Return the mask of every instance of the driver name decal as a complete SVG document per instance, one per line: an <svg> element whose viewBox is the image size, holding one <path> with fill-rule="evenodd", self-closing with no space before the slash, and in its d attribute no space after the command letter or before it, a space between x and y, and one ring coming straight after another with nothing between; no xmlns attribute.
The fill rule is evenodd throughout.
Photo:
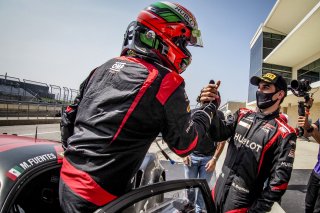
<svg viewBox="0 0 320 213"><path fill-rule="evenodd" d="M18 165L16 165L7 172L6 175L9 178L14 181L26 170L34 166L45 162L51 160L55 160L57 159L56 155L52 153L47 153L49 154L45 154L37 156L30 158L27 160L22 162Z"/></svg>
<svg viewBox="0 0 320 213"><path fill-rule="evenodd" d="M46 154L38 156L28 159L28 160L21 163L20 164L21 167L25 170L31 167L40 163L47 162L45 161L54 160L58 158L52 153L48 153L50 154Z"/></svg>

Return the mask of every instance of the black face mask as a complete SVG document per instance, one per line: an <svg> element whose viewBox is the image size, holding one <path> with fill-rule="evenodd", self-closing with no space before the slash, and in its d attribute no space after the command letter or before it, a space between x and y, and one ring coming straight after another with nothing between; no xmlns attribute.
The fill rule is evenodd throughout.
<svg viewBox="0 0 320 213"><path fill-rule="evenodd" d="M257 105L259 108L260 109L265 109L270 107L276 103L277 102L277 98L276 100L272 100L273 95L277 93L278 91L273 92L275 93L264 93L260 91L257 91L256 94L256 99Z"/></svg>

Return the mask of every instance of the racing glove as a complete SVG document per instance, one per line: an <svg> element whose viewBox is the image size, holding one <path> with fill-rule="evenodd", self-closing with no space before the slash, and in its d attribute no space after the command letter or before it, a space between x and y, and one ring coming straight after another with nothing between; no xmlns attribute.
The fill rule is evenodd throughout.
<svg viewBox="0 0 320 213"><path fill-rule="evenodd" d="M221 101L220 95L219 90L217 95L220 96L213 101L209 102L204 102L204 104L199 108L201 109L207 113L209 115L210 119L210 123L211 123L211 119L213 118L216 113L216 110L219 108ZM210 79L209 84L215 84L215 81Z"/></svg>
<svg viewBox="0 0 320 213"><path fill-rule="evenodd" d="M61 140L64 150L66 149L68 145L67 142L68 138L73 135L74 131L74 125L77 112L78 104L71 104L73 105L69 105L65 111L63 113L61 117L60 127L61 133Z"/></svg>

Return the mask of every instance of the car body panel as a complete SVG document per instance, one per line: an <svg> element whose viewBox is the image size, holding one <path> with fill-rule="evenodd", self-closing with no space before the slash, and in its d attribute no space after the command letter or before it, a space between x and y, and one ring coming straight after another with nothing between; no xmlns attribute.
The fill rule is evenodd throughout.
<svg viewBox="0 0 320 213"><path fill-rule="evenodd" d="M97 213L106 213L127 212L127 209L133 206L137 203L141 202L146 199L150 199L151 197L156 196L167 193L173 192L177 190L184 190L193 188L194 189L198 188L201 192L203 196L206 206L208 212L214 212L213 200L211 194L210 189L205 179L185 179L183 180L175 180L144 186L140 188L135 189L130 192L111 202L105 206L94 212ZM183 206L183 203L178 201L184 201L180 196L180 198L175 195L170 196L172 197L166 199L162 204L152 210L148 209L145 209L141 212L187 212L177 208ZM175 205L175 202L179 202L179 205ZM192 208L190 212L195 212Z"/></svg>
<svg viewBox="0 0 320 213"><path fill-rule="evenodd" d="M23 194L26 188L31 191L29 186L34 185L34 179L38 181L40 177L45 177L47 180L39 180L44 186L41 190L41 197L40 202L45 201L45 203L41 206L44 208L50 208L50 204L44 194L48 191L54 191L55 198L53 212L59 212L56 208L60 208L57 202L58 184L64 149L63 149L60 142L41 139L36 139L29 137L25 137L13 135L0 135L0 213L5 212L9 212L15 204L17 200L21 200L19 194ZM165 180L165 171L160 162L156 154L152 153L148 153L145 157L140 169L132 180L133 188L137 188L146 185L163 181ZM142 202L138 205L136 205L136 210L145 204ZM149 203L156 202L156 200L150 200ZM30 199L31 202L35 202L35 199ZM45 181L50 182L48 185ZM55 180L49 180L53 178Z"/></svg>
<svg viewBox="0 0 320 213"><path fill-rule="evenodd" d="M12 135L0 135L0 211L1 211L5 202L14 186L26 175L31 171L44 165L52 164L53 165L58 165L62 163L63 151L60 143L52 141L31 138L27 137L23 137Z"/></svg>

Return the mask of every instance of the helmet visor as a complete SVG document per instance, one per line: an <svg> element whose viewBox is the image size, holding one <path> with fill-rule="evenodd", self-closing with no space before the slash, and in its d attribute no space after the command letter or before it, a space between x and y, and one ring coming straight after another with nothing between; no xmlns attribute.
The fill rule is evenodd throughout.
<svg viewBox="0 0 320 213"><path fill-rule="evenodd" d="M192 46L203 47L203 44L200 30L196 29L193 29L191 33L190 40L188 44L188 45Z"/></svg>
<svg viewBox="0 0 320 213"><path fill-rule="evenodd" d="M179 72L181 73L185 71L186 69L190 64L191 63L191 59L189 58L184 58L186 59L182 59L180 66L181 71Z"/></svg>

